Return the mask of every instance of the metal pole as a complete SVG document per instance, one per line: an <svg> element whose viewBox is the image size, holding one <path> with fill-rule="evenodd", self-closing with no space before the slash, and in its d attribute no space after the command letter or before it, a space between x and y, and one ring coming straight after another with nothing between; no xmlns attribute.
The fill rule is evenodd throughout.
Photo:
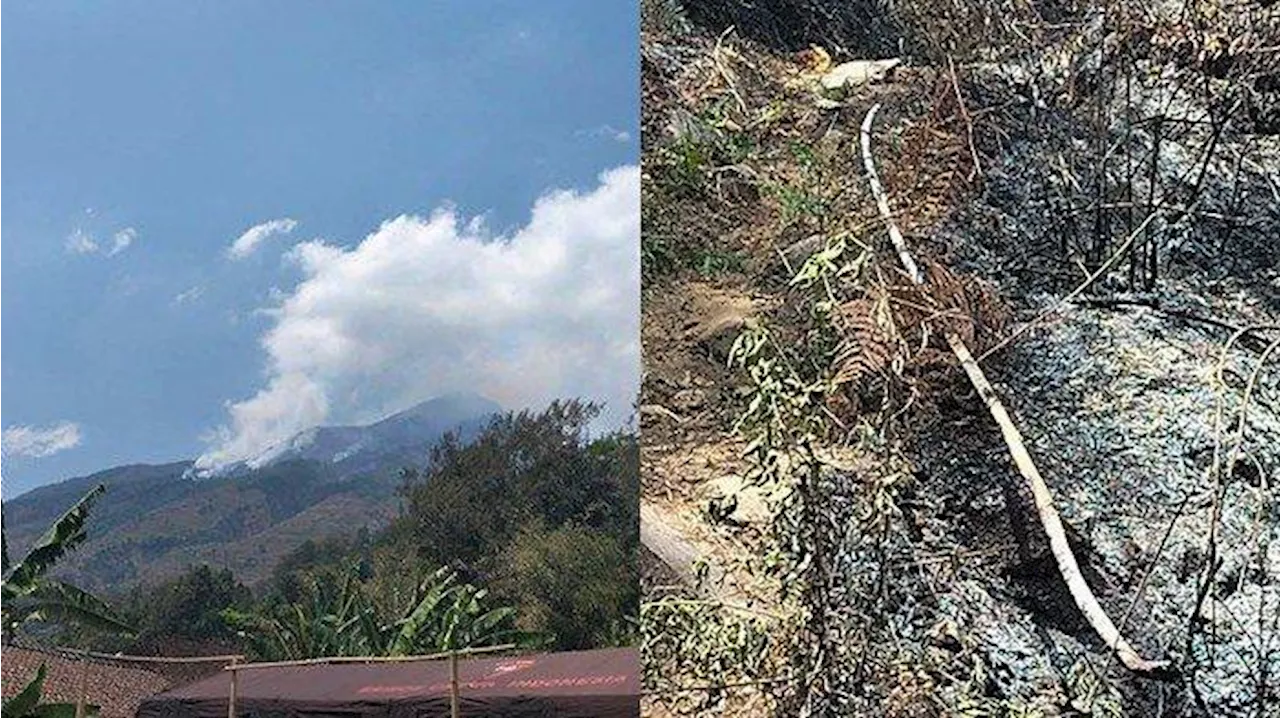
<svg viewBox="0 0 1280 718"><path fill-rule="evenodd" d="M460 718L459 684L458 669L458 655L457 651L450 651L449 659L450 663L451 699L451 718Z"/></svg>
<svg viewBox="0 0 1280 718"><path fill-rule="evenodd" d="M230 667L230 682L228 708L228 718L236 718L237 691L238 687L238 675L239 671L235 669L239 660L235 657L232 657Z"/></svg>

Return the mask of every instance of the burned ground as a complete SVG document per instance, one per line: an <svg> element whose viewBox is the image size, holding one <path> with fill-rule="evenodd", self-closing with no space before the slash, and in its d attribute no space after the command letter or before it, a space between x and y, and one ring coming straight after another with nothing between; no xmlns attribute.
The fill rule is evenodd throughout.
<svg viewBox="0 0 1280 718"><path fill-rule="evenodd" d="M1265 715L1279 707L1280 621L1280 381L1274 369L1280 298L1280 141L1248 110L1280 34L1280 13L1249 5L1198 4L1194 15L1086 3L1003 12L998 3L973 3L948 20L921 3L905 3L879 26L899 28L905 42L884 49L813 14L804 22L749 15L746 2L649 5L642 44L644 107L644 378L641 407L644 497L708 559L693 581L646 572L647 708L655 715L735 712L751 715ZM992 421L940 339L958 332L981 359L1046 477L1089 586L1140 652L1173 660L1181 677L1163 683L1127 673L1094 635L1059 576L1030 495ZM867 187L859 149L859 123L874 102L882 105L872 145L897 220L932 279L923 291L904 280ZM832 97L815 88L824 63L810 42L842 60L877 59L902 46L909 60L879 81Z"/></svg>

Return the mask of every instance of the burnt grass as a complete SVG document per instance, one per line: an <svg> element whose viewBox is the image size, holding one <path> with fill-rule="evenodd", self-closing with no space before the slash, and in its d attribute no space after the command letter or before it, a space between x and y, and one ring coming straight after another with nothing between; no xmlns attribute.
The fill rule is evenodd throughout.
<svg viewBox="0 0 1280 718"><path fill-rule="evenodd" d="M1280 628L1265 617L1280 613L1280 502L1272 489L1280 480L1280 385L1273 370L1259 371L1241 445L1252 459L1211 484L1213 446L1230 448L1214 424L1215 406L1231 417L1273 334L1247 337L1223 355L1223 345L1235 328L1280 320L1280 197L1280 146L1245 117L1225 114L1217 139L1193 129L1156 137L1128 130L1124 140L1160 158L1166 189L1192 209L1160 218L1141 251L1156 251L1160 273L1145 282L1129 257L1049 320L983 362L1049 482L1086 580L1127 637L1147 656L1171 658L1183 673L1177 682L1148 681L1125 673L1088 626L1058 573L1029 493L997 430L963 375L925 336L899 369L843 387L827 404L836 428L822 440L831 451L857 460L836 464L799 487L797 503L778 508L770 541L798 567L808 623L777 658L804 680L769 690L766 703L727 690L696 704L698 711L745 710L764 715L1240 715L1270 715L1280 703L1269 683L1280 671ZM896 293L895 261L865 182L856 140L863 114L879 101L874 153L898 220L916 256L984 287L1010 321L969 326L979 351L1062 298L1096 267L1089 221L1065 221L1085 203L1069 183L1097 181L1086 161L1054 176L1057 161L1093 141L1088 104L1043 93L1055 78L1031 77L1033 60L1078 33L1088 47L1089 2L1038 8L1037 47L1004 47L1021 10L977 33L971 16L946 19L921 2L905 3L896 15L873 3L824 4L796 1L655 3L646 3L642 38L643 152L644 403L669 407L692 385L710 397L682 424L643 418L642 443L650 450L722 442L746 407L749 387L723 356L680 329L702 325L706 295L749 298L751 319L765 323L820 376L835 369L811 310L813 297L791 285L799 263L835 236L868 250L882 290ZM820 104L802 74L812 44L840 60L894 56L901 46L913 59L883 83L860 87L838 104ZM1248 619L1193 619L1206 574L1223 611ZM1218 491L1221 573L1205 571L1214 491ZM1111 213L1112 251L1134 225L1131 212ZM1206 145L1231 158L1197 167L1192 161ZM1223 356L1228 386L1216 385L1212 370ZM967 13L998 12L997 3L974 3ZM655 703L672 715L696 703Z"/></svg>

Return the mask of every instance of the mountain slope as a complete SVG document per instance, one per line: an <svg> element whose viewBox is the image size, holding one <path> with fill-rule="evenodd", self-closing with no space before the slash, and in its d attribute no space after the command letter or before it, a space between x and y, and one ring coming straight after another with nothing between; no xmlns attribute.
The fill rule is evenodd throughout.
<svg viewBox="0 0 1280 718"><path fill-rule="evenodd" d="M457 394L436 398L366 426L313 427L252 460L198 475L191 460L161 465L122 466L39 488L4 503L5 530L16 551L28 545L63 511L95 484L106 483L109 492L94 509L89 528L89 540L60 566L59 572L96 591L113 591L172 575L193 562L230 567L240 579L251 584L266 579L280 558L304 541L383 527L396 513L400 469L426 464L430 449L447 432L457 433L465 442L478 434L502 407L476 395Z"/></svg>
<svg viewBox="0 0 1280 718"><path fill-rule="evenodd" d="M194 469L189 474L196 477L223 476L261 468L293 460L306 460L332 464L344 475L372 469L391 461L405 458L406 452L416 452L437 439L448 431L456 431L465 438L472 436L487 423L489 417L501 411L501 406L486 398L471 393L453 393L434 398L368 425L356 426L320 426L301 432L287 440L245 460L207 470Z"/></svg>

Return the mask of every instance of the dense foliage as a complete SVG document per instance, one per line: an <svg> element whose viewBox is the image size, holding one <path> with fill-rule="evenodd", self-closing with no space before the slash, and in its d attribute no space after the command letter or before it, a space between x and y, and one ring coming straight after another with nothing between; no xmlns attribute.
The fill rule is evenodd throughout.
<svg viewBox="0 0 1280 718"><path fill-rule="evenodd" d="M388 612L373 603L366 574L354 563L343 573L328 567L309 579L299 600L293 603L278 603L261 613L249 613L228 609L221 615L228 625L236 628L256 657L271 660L290 660L322 656L397 656L429 654L452 649L502 644L506 642L530 643L532 638L514 629L512 622L514 609L507 607L490 608L487 591L458 581L456 572L446 568L438 570L418 585L410 600Z"/></svg>
<svg viewBox="0 0 1280 718"><path fill-rule="evenodd" d="M421 466L401 472L402 513L385 530L305 542L276 565L270 579L252 592L227 570L195 565L178 578L133 590L122 599L122 612L140 629L132 641L68 633L66 639L103 649L172 654L244 650L256 658L275 660L331 655L401 655L511 642L562 650L631 644L638 610L638 448L634 434L620 433L592 439L586 429L599 412L596 406L575 400L555 403L543 411L499 415L473 442L447 435Z"/></svg>
<svg viewBox="0 0 1280 718"><path fill-rule="evenodd" d="M2 599L0 603L4 641L7 645L29 626L49 622L113 633L128 633L133 630L101 599L77 587L50 577L49 573L58 561L85 541L85 524L92 506L105 491L105 486L97 485L55 521L18 562L10 562L7 537L0 532L3 573ZM36 673L22 689L3 702L3 718L71 718L78 715L92 717L98 714L97 706L86 706L83 713L73 704L43 702L43 685L48 671L43 662Z"/></svg>
<svg viewBox="0 0 1280 718"><path fill-rule="evenodd" d="M520 607L520 625L527 630L552 632L562 650L629 642L638 608L638 450L634 435L619 434L590 441L586 437L586 427L599 411L596 406L574 401L554 404L539 415L527 412L498 418L476 442L463 446L449 439L437 447L426 472L407 472L404 488L406 511L389 532L390 541L413 548L425 563L454 565L491 586L500 595Z"/></svg>
<svg viewBox="0 0 1280 718"><path fill-rule="evenodd" d="M3 542L3 599L1 603L3 614L3 633L6 644L27 624L49 621L61 621L113 631L130 631L130 627L119 619L105 603L91 594L48 575L56 563L86 540L85 526L91 507L105 491L105 486L99 485L89 492L52 524L23 558L16 562L10 562L7 535Z"/></svg>

